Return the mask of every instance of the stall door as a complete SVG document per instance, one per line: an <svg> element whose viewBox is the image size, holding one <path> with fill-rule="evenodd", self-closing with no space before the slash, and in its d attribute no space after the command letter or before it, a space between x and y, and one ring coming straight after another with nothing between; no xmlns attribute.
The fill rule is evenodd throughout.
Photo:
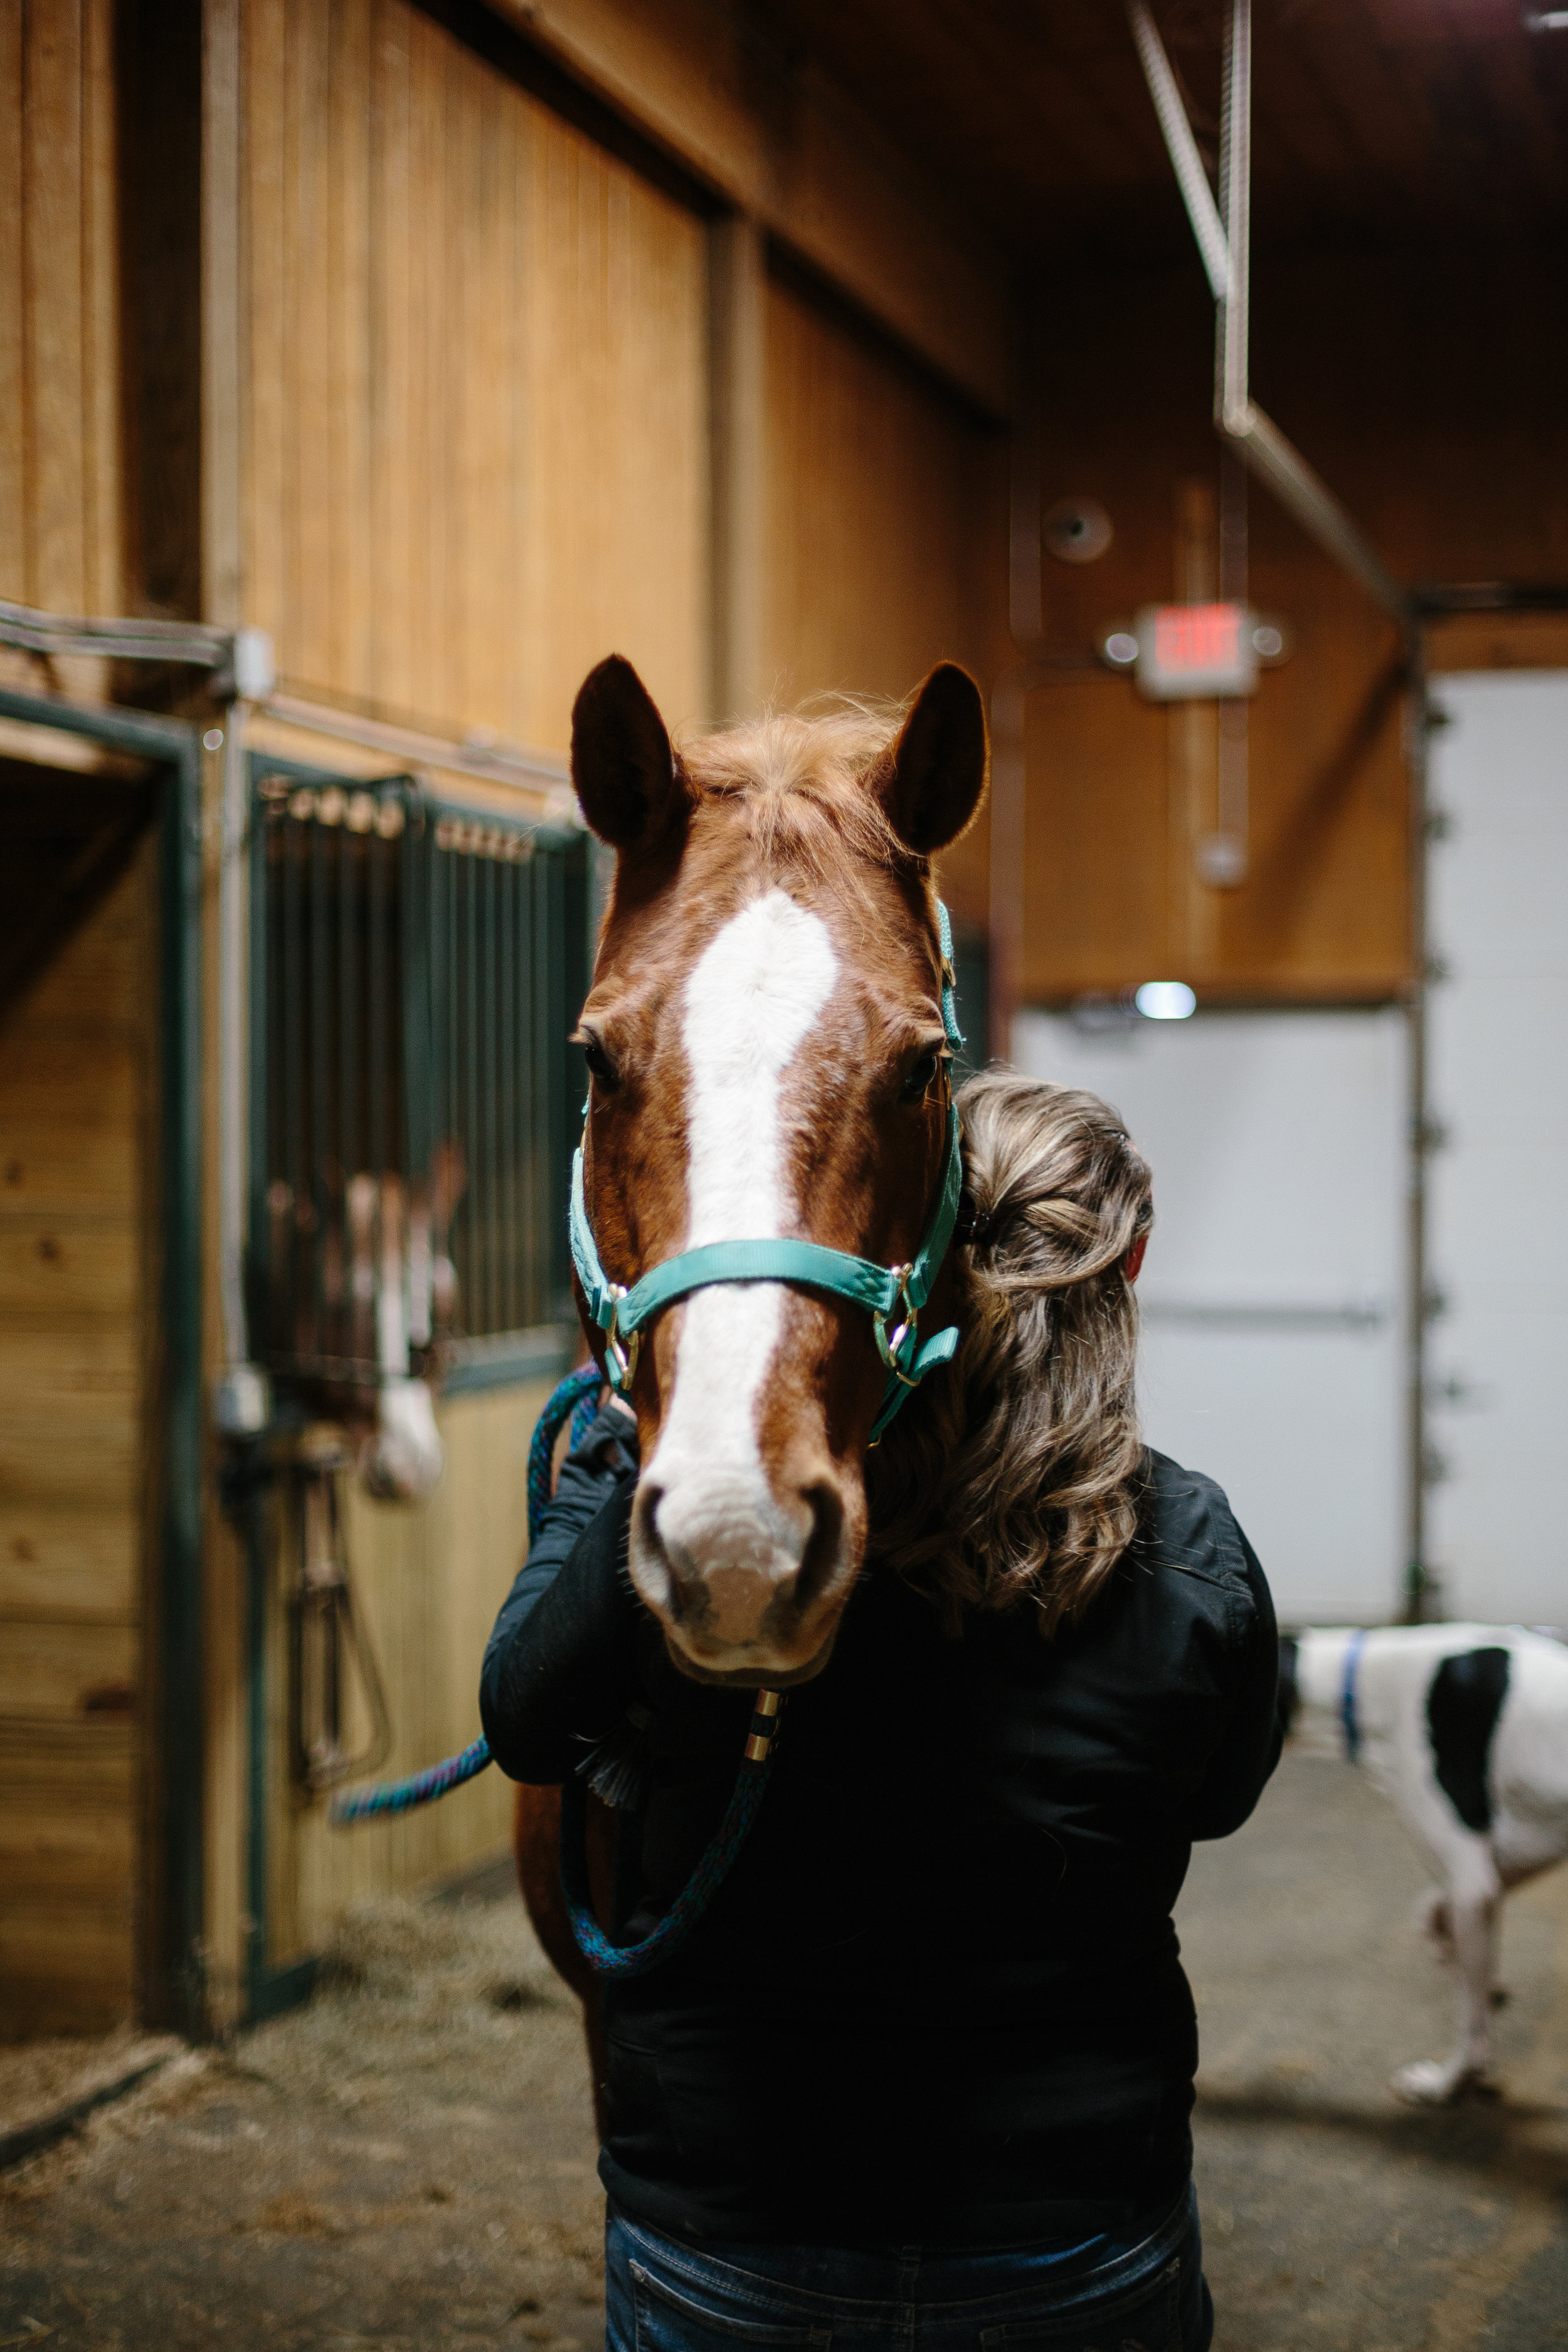
<svg viewBox="0 0 1568 2352"><path fill-rule="evenodd" d="M1448 722L1435 735L1430 793L1441 824L1429 854L1429 928L1442 977L1430 992L1430 1098L1444 1141L1431 1160L1429 1254L1436 1313L1430 1328L1431 1556L1441 1579L1445 1614L1568 1624L1568 672L1463 676L1441 680L1436 707Z"/></svg>
<svg viewBox="0 0 1568 2352"><path fill-rule="evenodd" d="M1015 1031L1016 1059L1033 1075L1090 1089L1116 1104L1153 1167L1157 1224L1142 1279L1141 1398L1149 1443L1220 1481L1267 1570L1282 1622L1376 1621L1397 1613L1402 1602L1405 1540L1404 1132L1405 1034L1402 1014L1382 1012L1207 1014L1105 1034L1084 1034L1068 1017L1026 1013Z"/></svg>

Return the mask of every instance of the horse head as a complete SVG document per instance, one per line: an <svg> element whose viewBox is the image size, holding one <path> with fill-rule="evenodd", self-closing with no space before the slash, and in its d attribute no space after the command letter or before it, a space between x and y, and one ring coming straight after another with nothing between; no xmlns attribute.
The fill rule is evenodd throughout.
<svg viewBox="0 0 1568 2352"><path fill-rule="evenodd" d="M652 1268L710 1244L799 1239L895 1269L916 1258L946 1166L951 1123L942 957L928 861L971 821L985 786L984 709L973 680L952 664L932 671L898 727L854 714L817 719L776 717L676 747L631 665L614 656L589 675L574 708L573 777L587 824L618 856L580 1034L591 1075L580 1200L605 1276L627 1289ZM865 1455L889 1376L866 1306L793 1281L716 1280L662 1307L622 1377L638 1420L643 1467L631 1520L629 1570L677 1664L697 1679L754 1686L805 1680L825 1664L865 1549ZM584 1317L602 1363L606 1335Z"/></svg>

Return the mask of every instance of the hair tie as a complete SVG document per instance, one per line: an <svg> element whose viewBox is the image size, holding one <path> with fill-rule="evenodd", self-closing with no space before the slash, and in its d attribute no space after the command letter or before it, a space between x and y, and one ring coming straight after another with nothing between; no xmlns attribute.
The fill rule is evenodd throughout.
<svg viewBox="0 0 1568 2352"><path fill-rule="evenodd" d="M983 1240L990 1232L993 1222L991 1212L979 1209L972 1194L966 1189L961 1195L957 1218L954 1228L954 1238L960 1244L970 1244Z"/></svg>

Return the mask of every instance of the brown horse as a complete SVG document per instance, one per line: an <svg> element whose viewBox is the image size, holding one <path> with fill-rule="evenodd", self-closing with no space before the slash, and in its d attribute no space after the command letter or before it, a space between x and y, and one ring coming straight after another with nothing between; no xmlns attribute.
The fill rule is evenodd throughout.
<svg viewBox="0 0 1568 2352"><path fill-rule="evenodd" d="M573 778L587 825L619 855L579 1034L592 1077L584 1152L584 1201L603 1268L628 1288L647 1268L711 1243L797 1237L893 1267L913 1259L930 1218L946 1143L950 1096L941 947L928 860L966 828L984 793L988 753L979 689L952 664L931 672L898 727L857 713L818 719L776 717L676 747L631 665L613 656L588 676L574 708ZM865 1455L887 1380L868 1314L858 1305L780 1280L702 1287L667 1307L645 1332L630 1385L644 1465L633 1507L629 1571L679 1669L700 1681L751 1687L799 1684L823 1670L866 1547ZM598 2090L596 1990L572 1941L559 1899L557 1792L522 1790L517 1813L519 1877L547 1953L584 1998ZM588 1340L603 1368L605 1339L584 1315Z"/></svg>

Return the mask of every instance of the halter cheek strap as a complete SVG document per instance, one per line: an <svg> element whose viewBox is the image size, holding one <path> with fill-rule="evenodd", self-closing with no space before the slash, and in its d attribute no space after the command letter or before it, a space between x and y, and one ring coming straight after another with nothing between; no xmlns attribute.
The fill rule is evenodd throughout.
<svg viewBox="0 0 1568 2352"><path fill-rule="evenodd" d="M570 1240L574 1262L594 1323L605 1335L606 1377L623 1395L632 1386L643 1328L664 1307L700 1288L726 1283L784 1281L848 1299L871 1313L877 1346L889 1376L871 1437L879 1437L921 1380L955 1354L960 1333L951 1326L921 1343L917 1323L948 1250L957 1219L963 1179L961 1130L956 1108L949 1102L945 1152L937 1201L914 1259L890 1267L812 1242L779 1237L716 1243L686 1252L650 1269L628 1289L609 1280L603 1268L586 1210L583 1149L574 1155L570 1207ZM942 1013L946 1038L956 1050L965 1043L957 1024L951 929L946 908L938 901L939 937L942 963Z"/></svg>

